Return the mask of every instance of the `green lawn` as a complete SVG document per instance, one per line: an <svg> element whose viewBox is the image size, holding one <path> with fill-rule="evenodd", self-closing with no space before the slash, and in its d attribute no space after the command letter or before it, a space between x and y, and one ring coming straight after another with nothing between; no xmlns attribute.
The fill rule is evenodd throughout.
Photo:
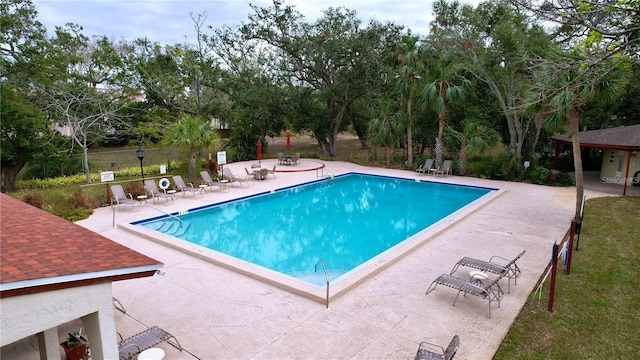
<svg viewBox="0 0 640 360"><path fill-rule="evenodd" d="M607 359L639 358L640 351L640 198L626 197L609 197L587 200L578 251L574 252L570 275L558 274L553 312L548 312L548 287L540 302L532 298L525 306L497 352L495 359Z"/></svg>

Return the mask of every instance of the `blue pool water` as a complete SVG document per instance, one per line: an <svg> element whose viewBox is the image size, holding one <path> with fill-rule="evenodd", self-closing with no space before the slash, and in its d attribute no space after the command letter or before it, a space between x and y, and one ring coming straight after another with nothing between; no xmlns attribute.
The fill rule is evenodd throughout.
<svg viewBox="0 0 640 360"><path fill-rule="evenodd" d="M319 260L323 258L332 280L366 262L488 193L494 189L425 182L405 179L353 173L222 204L192 210L178 215L182 224L172 217L161 217L134 223L263 267L317 284L317 275L312 281Z"/></svg>

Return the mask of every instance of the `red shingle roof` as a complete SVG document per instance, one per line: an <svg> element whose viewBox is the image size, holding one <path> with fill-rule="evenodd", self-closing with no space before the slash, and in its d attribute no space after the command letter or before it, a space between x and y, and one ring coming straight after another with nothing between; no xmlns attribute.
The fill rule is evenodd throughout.
<svg viewBox="0 0 640 360"><path fill-rule="evenodd" d="M87 229L8 196L0 193L0 288L2 297L45 291L55 288L63 288L153 275L156 269L162 268L162 263L119 244Z"/></svg>

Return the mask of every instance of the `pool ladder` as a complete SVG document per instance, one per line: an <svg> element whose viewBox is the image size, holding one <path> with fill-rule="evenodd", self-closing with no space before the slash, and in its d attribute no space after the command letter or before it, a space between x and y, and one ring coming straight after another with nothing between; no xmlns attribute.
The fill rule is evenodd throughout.
<svg viewBox="0 0 640 360"><path fill-rule="evenodd" d="M315 270L313 271L317 272L318 268L318 264L319 266L321 264L325 274L326 284L326 309L330 308L329 307L329 290L330 284L329 275L324 261L321 257L319 261L315 266Z"/></svg>

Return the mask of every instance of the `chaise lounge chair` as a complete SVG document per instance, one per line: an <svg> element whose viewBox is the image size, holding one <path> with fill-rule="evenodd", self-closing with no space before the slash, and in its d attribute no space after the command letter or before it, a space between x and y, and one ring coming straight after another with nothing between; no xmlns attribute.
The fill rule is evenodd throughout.
<svg viewBox="0 0 640 360"><path fill-rule="evenodd" d="M132 193L126 193L121 185L112 185L111 187L112 201L112 205L116 206L125 205L131 205L133 208L137 202L133 197Z"/></svg>
<svg viewBox="0 0 640 360"><path fill-rule="evenodd" d="M232 185L236 183L238 183L241 187L245 186L242 184L247 184L247 188L249 185L246 180L235 176L231 171L231 170L226 167L224 168L223 169L223 178L224 178L230 181Z"/></svg>
<svg viewBox="0 0 640 360"><path fill-rule="evenodd" d="M184 180L180 175L175 175L177 176L172 176L172 178L176 186L176 189L183 193L183 198L187 192L193 193L194 197L202 190L199 188L195 188L192 182L188 183L187 185Z"/></svg>
<svg viewBox="0 0 640 360"><path fill-rule="evenodd" d="M444 160L442 166L437 169L433 172L435 176L439 174L443 176L451 174L451 170L452 160Z"/></svg>
<svg viewBox="0 0 640 360"><path fill-rule="evenodd" d="M166 341L167 342L178 350L183 351L182 347L174 336L168 332L156 326L153 326L139 333L125 339L120 342L118 347L119 349L119 360L130 360L143 351L153 347L156 345Z"/></svg>
<svg viewBox="0 0 640 360"><path fill-rule="evenodd" d="M432 282L425 294L428 294L434 290L438 285L443 285L458 290L458 292L453 303L454 306L460 293L469 294L487 299L489 303L489 319L491 316L491 303L495 301L498 303L498 307L500 307L500 300L505 295L498 283L504 274L500 275L493 280L488 279L485 284L475 281L471 281L455 277L449 274L442 274Z"/></svg>
<svg viewBox="0 0 640 360"><path fill-rule="evenodd" d="M163 198L169 200L173 200L173 198L170 193L160 191L154 181L155 180L145 180L144 184L148 195L149 196L154 200Z"/></svg>
<svg viewBox="0 0 640 360"><path fill-rule="evenodd" d="M222 182L218 179L216 177L215 181L206 170L202 170L200 174L203 180L203 184L207 185L210 189L213 189L213 186L217 186L221 189L219 190L224 190L229 181L223 182L225 183Z"/></svg>
<svg viewBox="0 0 640 360"><path fill-rule="evenodd" d="M446 350L439 345L427 342L421 342L420 344L414 360L452 360L458 350L460 343L459 335L455 335L450 342L446 349Z"/></svg>
<svg viewBox="0 0 640 360"><path fill-rule="evenodd" d="M518 260L525 254L526 250L525 250L511 260L498 256L493 256L487 261L468 257L464 257L455 264L450 273L452 274L461 266L473 268L477 269L481 271L505 276L508 278L508 293L510 293L510 283L513 278L515 286L517 283L517 278L521 275L521 271L515 262ZM494 258L500 259L504 264L494 262Z"/></svg>
<svg viewBox="0 0 640 360"><path fill-rule="evenodd" d="M415 171L419 173L425 175L435 171L437 169L433 168L434 159L429 158L431 159L426 159L425 163L417 169Z"/></svg>

